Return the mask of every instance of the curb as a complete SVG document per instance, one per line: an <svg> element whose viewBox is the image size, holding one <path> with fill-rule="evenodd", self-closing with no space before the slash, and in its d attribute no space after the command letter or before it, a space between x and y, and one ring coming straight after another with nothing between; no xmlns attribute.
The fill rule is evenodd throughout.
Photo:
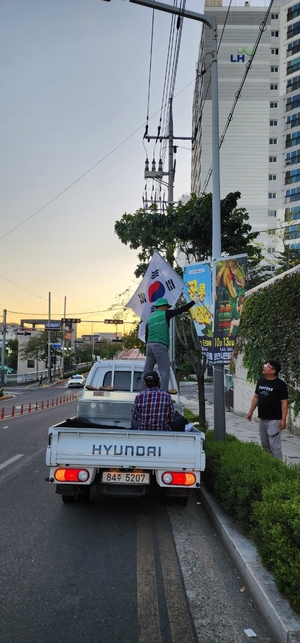
<svg viewBox="0 0 300 643"><path fill-rule="evenodd" d="M220 509L212 496L202 485L197 493L205 510L218 534L226 551L244 582L252 599L265 621L276 643L300 643L300 619L292 610L287 601L277 590L273 577L262 565L256 548L239 530L237 524Z"/></svg>

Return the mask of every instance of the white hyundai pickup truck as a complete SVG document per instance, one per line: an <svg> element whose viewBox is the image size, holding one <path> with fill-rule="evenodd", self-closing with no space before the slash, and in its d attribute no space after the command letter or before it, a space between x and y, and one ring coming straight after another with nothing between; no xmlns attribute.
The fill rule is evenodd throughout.
<svg viewBox="0 0 300 643"><path fill-rule="evenodd" d="M46 464L50 469L49 476L45 479L56 486L56 491L65 503L71 503L77 498L88 499L92 485L101 494L134 496L147 495L154 486L160 486L165 502L186 505L191 489L199 488L201 471L205 469L204 434L195 428L188 432L142 431L131 429L131 410L136 396L139 391L144 365L144 360L103 360L95 363L88 375L85 386L77 402L76 416L52 427L48 430L49 442L46 454ZM176 411L183 413L174 373L170 372L170 389Z"/></svg>

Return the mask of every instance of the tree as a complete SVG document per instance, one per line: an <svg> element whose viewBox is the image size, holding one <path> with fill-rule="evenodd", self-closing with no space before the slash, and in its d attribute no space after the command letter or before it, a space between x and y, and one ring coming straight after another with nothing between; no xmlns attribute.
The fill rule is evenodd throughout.
<svg viewBox="0 0 300 643"><path fill-rule="evenodd" d="M300 249L293 249L293 247L289 245L285 245L283 252L277 254L276 257L277 267L274 273L276 275L280 274L300 264Z"/></svg>
<svg viewBox="0 0 300 643"><path fill-rule="evenodd" d="M115 232L123 244L128 245L132 249L139 250L138 257L139 261L135 274L137 278L145 273L155 249L174 267L175 257L178 250L184 252L190 262L201 262L211 258L212 250L212 194L203 194L199 197L193 194L186 204L180 203L176 206L169 207L166 214L159 212L156 205L152 205L147 212L142 209L137 210L133 215L125 213L115 225ZM247 253L250 266L256 266L262 259L261 247L256 242L259 233L251 231L248 214L244 208L236 207L241 196L238 191L227 195L221 202L222 253L230 255ZM199 400L199 415L203 427L205 424L204 374L206 367L206 359L201 350L199 339L193 331L190 316L184 316L181 322L176 324L178 339L188 355L197 377Z"/></svg>
<svg viewBox="0 0 300 643"><path fill-rule="evenodd" d="M139 349L141 353L145 354L145 343L140 340L138 336L138 333L139 323L137 322L134 328L127 334L123 337L123 348L126 349L138 348Z"/></svg>
<svg viewBox="0 0 300 643"><path fill-rule="evenodd" d="M22 359L33 359L37 361L37 365L40 360L47 363L48 355L48 331L41 331L38 335L30 337L28 341L20 350L20 355ZM56 364L57 355L61 355L61 350L57 350L52 348L52 343L61 342L62 338L62 333L59 331L50 331L51 351L51 360L52 364Z"/></svg>
<svg viewBox="0 0 300 643"><path fill-rule="evenodd" d="M212 194L204 194L199 197L192 193L190 200L185 204L180 203L167 209L167 214L158 212L156 205L151 206L150 210L146 212L142 209L137 210L133 215L125 213L115 225L115 232L123 244L128 245L132 249L139 249L138 257L139 263L134 275L138 277L144 274L155 249L173 266L175 262L175 254L178 249L186 254L189 262L208 260L211 256L212 248ZM238 192L227 194L221 203L222 253L233 255L247 252L249 259L262 260L262 254L261 249L255 241L259 233L251 231L251 226L247 223L249 216L245 209L236 207L241 194Z"/></svg>
<svg viewBox="0 0 300 643"><path fill-rule="evenodd" d="M15 372L17 372L18 356L18 340L16 339L11 339L7 341L6 354L6 359L5 359L7 367L11 369Z"/></svg>

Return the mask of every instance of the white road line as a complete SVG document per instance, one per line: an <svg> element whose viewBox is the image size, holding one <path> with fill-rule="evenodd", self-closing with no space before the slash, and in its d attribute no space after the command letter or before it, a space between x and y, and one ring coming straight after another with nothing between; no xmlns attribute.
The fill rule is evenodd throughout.
<svg viewBox="0 0 300 643"><path fill-rule="evenodd" d="M24 454L18 454L3 463L0 466L0 470L4 469L6 467L10 464L22 457L23 457Z"/></svg>

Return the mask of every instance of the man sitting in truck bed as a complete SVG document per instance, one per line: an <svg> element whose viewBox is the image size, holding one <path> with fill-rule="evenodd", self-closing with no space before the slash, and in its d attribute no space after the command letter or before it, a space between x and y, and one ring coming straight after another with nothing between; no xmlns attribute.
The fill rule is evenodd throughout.
<svg viewBox="0 0 300 643"><path fill-rule="evenodd" d="M186 419L178 414L175 418L174 405L170 394L165 391L160 390L160 380L157 372L153 371L145 375L145 383L147 388L139 393L136 397L132 411L132 428L137 430L166 431L185 431Z"/></svg>

